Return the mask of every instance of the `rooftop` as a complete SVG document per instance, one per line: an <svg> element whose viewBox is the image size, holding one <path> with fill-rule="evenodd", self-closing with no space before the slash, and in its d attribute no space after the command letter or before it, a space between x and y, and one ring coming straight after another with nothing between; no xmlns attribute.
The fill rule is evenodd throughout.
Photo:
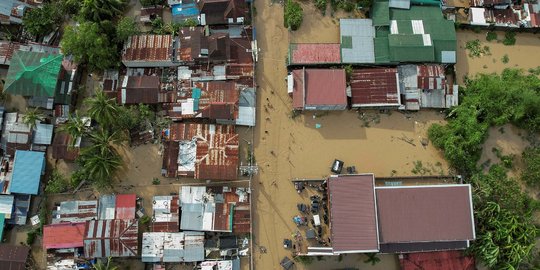
<svg viewBox="0 0 540 270"><path fill-rule="evenodd" d="M88 258L121 257L133 257L138 255L138 220L92 220L86 222L86 230L84 234L84 256Z"/></svg>
<svg viewBox="0 0 540 270"><path fill-rule="evenodd" d="M357 69L353 70L350 81L352 100L351 102L353 107L395 106L401 105L400 100L400 94L398 80L398 73L396 68L369 68L365 69Z"/></svg>
<svg viewBox="0 0 540 270"><path fill-rule="evenodd" d="M85 230L85 223L60 223L58 224L44 225L43 230L43 247L46 249L53 249L72 248L83 247L83 238Z"/></svg>
<svg viewBox="0 0 540 270"><path fill-rule="evenodd" d="M97 206L98 202L94 200L92 201L68 201L60 202L60 205L53 210L52 215L52 223L55 224L66 222L71 222L75 223L79 222L83 222L94 219L97 219Z"/></svg>
<svg viewBox="0 0 540 270"><path fill-rule="evenodd" d="M443 252L425 252L405 254L400 255L399 258L401 270L434 269L445 270L453 270L457 269L462 270L474 270L476 269L474 257L466 256L460 251L445 251Z"/></svg>
<svg viewBox="0 0 540 270"><path fill-rule="evenodd" d="M121 88L118 94L119 103L124 104L157 104L160 90L160 82L159 77L155 76L125 76Z"/></svg>
<svg viewBox="0 0 540 270"><path fill-rule="evenodd" d="M134 194L117 194L116 197L115 215L115 219L127 220L128 219L135 219L136 205L136 195Z"/></svg>
<svg viewBox="0 0 540 270"><path fill-rule="evenodd" d="M0 269L11 270L22 270L26 269L26 263L28 255L30 251L30 247L24 246L19 246L8 244L0 244Z"/></svg>
<svg viewBox="0 0 540 270"><path fill-rule="evenodd" d="M341 63L341 48L339 43L332 44L322 43L291 43L289 47L289 53L288 57L289 65L293 65L318 64L336 64Z"/></svg>
<svg viewBox="0 0 540 270"><path fill-rule="evenodd" d="M204 260L205 256L204 251L204 232L195 232L187 231L174 233L166 232L147 232L143 233L142 248L141 258L143 262L196 262Z"/></svg>
<svg viewBox="0 0 540 270"><path fill-rule="evenodd" d="M152 222L150 225L150 230L153 232L178 232L180 228L179 225L179 198L178 194L173 196L153 196L153 217Z"/></svg>
<svg viewBox="0 0 540 270"><path fill-rule="evenodd" d="M44 172L45 168L45 154L42 152L16 150L15 155L13 169L12 181L10 187L10 192L13 193L36 195L39 193L39 189L41 176Z"/></svg>
<svg viewBox="0 0 540 270"><path fill-rule="evenodd" d="M341 52L342 63L375 63L374 45L375 31L372 20L370 19L340 19Z"/></svg>
<svg viewBox="0 0 540 270"><path fill-rule="evenodd" d="M345 109L347 105L346 88L346 82L345 71L342 69L300 69L292 71L293 87L292 97L293 97L293 109L318 110L341 110Z"/></svg>
<svg viewBox="0 0 540 270"><path fill-rule="evenodd" d="M125 65L129 67L141 67L164 66L169 66L173 65L172 61L174 48L173 47L173 39L172 35L158 35L148 34L129 37L124 46L122 54L122 60Z"/></svg>
<svg viewBox="0 0 540 270"><path fill-rule="evenodd" d="M374 174L362 174L360 175L350 175L333 176L329 178L328 185L330 212L331 235L333 248L334 253L371 252L377 252L379 248L374 188Z"/></svg>

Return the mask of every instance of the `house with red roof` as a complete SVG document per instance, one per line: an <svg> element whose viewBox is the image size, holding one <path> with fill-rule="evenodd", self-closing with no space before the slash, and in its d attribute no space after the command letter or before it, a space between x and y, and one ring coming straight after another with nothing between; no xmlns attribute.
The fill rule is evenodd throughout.
<svg viewBox="0 0 540 270"><path fill-rule="evenodd" d="M61 223L57 224L45 225L43 228L43 248L47 250L50 249L80 248L82 248L86 224L84 223Z"/></svg>
<svg viewBox="0 0 540 270"><path fill-rule="evenodd" d="M347 107L346 84L346 74L344 69L304 69L293 70L288 77L288 90L293 100L293 110L345 110Z"/></svg>

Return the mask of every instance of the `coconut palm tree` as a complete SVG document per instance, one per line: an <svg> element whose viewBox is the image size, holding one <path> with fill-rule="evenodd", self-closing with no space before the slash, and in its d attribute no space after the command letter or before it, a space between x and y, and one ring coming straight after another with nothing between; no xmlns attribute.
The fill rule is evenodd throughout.
<svg viewBox="0 0 540 270"><path fill-rule="evenodd" d="M381 261L381 260L378 256L377 258L377 253L367 253L366 256L368 257L365 261L364 259L364 263L371 263L371 265L374 265Z"/></svg>
<svg viewBox="0 0 540 270"><path fill-rule="evenodd" d="M83 136L87 131L86 122L79 114L77 110L74 115L69 115L68 120L66 123L59 128L60 131L64 131L72 137L71 143L71 147L75 146L76 140L76 139Z"/></svg>
<svg viewBox="0 0 540 270"><path fill-rule="evenodd" d="M113 145L122 143L124 139L121 132L117 131L111 132L108 130L100 128L89 134L89 137L92 144L88 149L94 153L105 156L110 155L117 155L117 153L113 146Z"/></svg>
<svg viewBox="0 0 540 270"><path fill-rule="evenodd" d="M118 110L118 106L114 98L109 98L101 89L97 89L94 97L88 98L83 103L89 107L88 111L88 115L92 118L96 120L99 124L105 127L110 127L116 117Z"/></svg>
<svg viewBox="0 0 540 270"><path fill-rule="evenodd" d="M99 22L107 20L112 20L116 18L121 15L125 6L125 1L121 0L84 0L80 11L80 15L86 20L99 23Z"/></svg>
<svg viewBox="0 0 540 270"><path fill-rule="evenodd" d="M40 111L39 113L38 108L35 108L31 110L27 110L25 114L23 115L22 119L23 123L29 126L32 131L35 128L38 121L40 122L43 121L44 117L44 116Z"/></svg>
<svg viewBox="0 0 540 270"><path fill-rule="evenodd" d="M82 151L80 158L82 166L82 170L86 176L86 179L89 179L99 186L106 186L111 178L115 174L117 169L121 166L122 160L120 156L115 152L107 152L107 154L103 155L94 151L96 150L91 148L87 148Z"/></svg>
<svg viewBox="0 0 540 270"><path fill-rule="evenodd" d="M94 270L117 270L118 268L117 266L111 265L111 257L109 257L107 258L107 262L105 265L102 260L98 260L97 263L93 264L93 266L92 266Z"/></svg>

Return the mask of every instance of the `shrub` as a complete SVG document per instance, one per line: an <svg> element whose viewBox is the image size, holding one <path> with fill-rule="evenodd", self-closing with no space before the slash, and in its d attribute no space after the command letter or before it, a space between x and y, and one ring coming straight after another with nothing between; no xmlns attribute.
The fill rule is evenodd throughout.
<svg viewBox="0 0 540 270"><path fill-rule="evenodd" d="M509 46L514 45L516 42L516 38L515 40L516 33L514 32L506 32L505 35L505 37L503 41L503 44Z"/></svg>
<svg viewBox="0 0 540 270"><path fill-rule="evenodd" d="M149 216L142 216L144 217L140 218L140 223L144 225L149 223L151 219Z"/></svg>
<svg viewBox="0 0 540 270"><path fill-rule="evenodd" d="M155 177L154 177L152 181L152 184L155 185L159 185L160 183L160 179L159 179Z"/></svg>
<svg viewBox="0 0 540 270"><path fill-rule="evenodd" d="M35 242L36 237L38 233L37 230L31 230L33 231L29 231L27 234L26 244L30 246Z"/></svg>
<svg viewBox="0 0 540 270"><path fill-rule="evenodd" d="M315 0L315 6L321 11L323 15L325 15L327 4L327 0Z"/></svg>
<svg viewBox="0 0 540 270"><path fill-rule="evenodd" d="M45 190L48 193L61 193L67 191L69 187L69 183L65 176L60 173L59 173L57 169L54 169L51 174L47 183Z"/></svg>
<svg viewBox="0 0 540 270"><path fill-rule="evenodd" d="M521 175L521 179L530 186L539 187L540 185L540 147L532 147L526 149L522 154L522 160L524 164L524 168Z"/></svg>
<svg viewBox="0 0 540 270"><path fill-rule="evenodd" d="M298 29L300 26L303 20L303 11L299 4L300 3L295 2L291 0L288 0L286 5L285 8L284 17L284 21L285 27L289 28L294 31Z"/></svg>
<svg viewBox="0 0 540 270"><path fill-rule="evenodd" d="M509 61L510 60L507 54L505 54L501 59L502 63L507 64Z"/></svg>
<svg viewBox="0 0 540 270"><path fill-rule="evenodd" d="M486 40L489 41L497 40L497 36L498 37L496 32L489 31L488 33L487 31Z"/></svg>

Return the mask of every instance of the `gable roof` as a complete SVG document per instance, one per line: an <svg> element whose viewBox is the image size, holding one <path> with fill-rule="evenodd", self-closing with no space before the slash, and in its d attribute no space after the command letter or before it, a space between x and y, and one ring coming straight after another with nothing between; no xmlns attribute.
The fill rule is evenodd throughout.
<svg viewBox="0 0 540 270"><path fill-rule="evenodd" d="M30 247L24 246L19 246L8 244L0 244L0 269L7 270L22 270L26 269L26 262L28 255L30 251Z"/></svg>
<svg viewBox="0 0 540 270"><path fill-rule="evenodd" d="M12 181L10 187L10 192L13 193L36 195L39 193L40 179L45 167L45 156L43 152L16 150L15 155L13 169Z"/></svg>
<svg viewBox="0 0 540 270"><path fill-rule="evenodd" d="M328 190L329 194L331 234L332 244L334 253L378 252L379 248L378 240L377 221L374 188L374 174L361 174L359 175L349 175L331 176L328 180Z"/></svg>
<svg viewBox="0 0 540 270"><path fill-rule="evenodd" d="M60 224L45 225L43 228L43 246L45 249L49 249L72 248L83 247L83 239L85 228L85 223L58 223Z"/></svg>
<svg viewBox="0 0 540 270"><path fill-rule="evenodd" d="M23 51L18 51L13 55L8 72L4 89L7 93L24 96L47 97L54 97L63 57L61 54L52 54L39 52Z"/></svg>
<svg viewBox="0 0 540 270"><path fill-rule="evenodd" d="M344 108L347 104L346 89L346 79L344 69L301 69L297 70L293 70L292 73L294 82L293 91L293 109L305 109L309 107L326 106L340 106Z"/></svg>
<svg viewBox="0 0 540 270"><path fill-rule="evenodd" d="M92 220L86 222L86 229L84 235L84 253L85 257L90 258L117 257L130 257L137 256L138 252L138 220Z"/></svg>
<svg viewBox="0 0 540 270"><path fill-rule="evenodd" d="M434 185L430 186L410 186L388 187L376 187L377 204L379 225L380 243L440 242L445 241L463 241L475 239L475 233L472 206L470 185Z"/></svg>

